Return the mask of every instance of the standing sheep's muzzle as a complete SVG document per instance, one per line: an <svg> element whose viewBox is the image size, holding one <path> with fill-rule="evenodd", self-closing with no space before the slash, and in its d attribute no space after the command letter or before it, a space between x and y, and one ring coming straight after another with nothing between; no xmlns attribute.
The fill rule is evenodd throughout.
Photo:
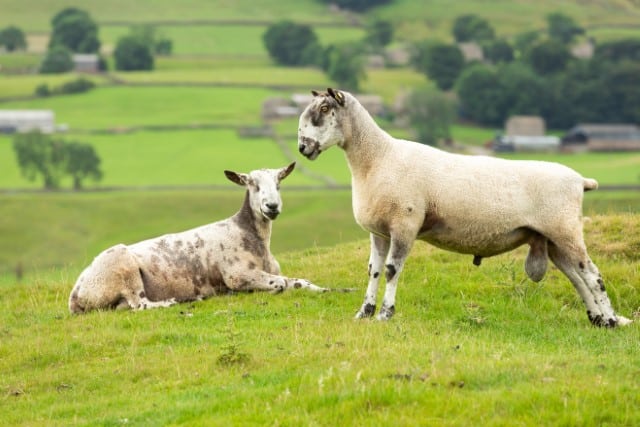
<svg viewBox="0 0 640 427"><path fill-rule="evenodd" d="M279 205L275 203L267 203L262 210L263 215L269 219L271 220L275 220L278 216L280 213Z"/></svg>
<svg viewBox="0 0 640 427"><path fill-rule="evenodd" d="M299 139L299 145L298 143L299 152L304 156L311 160L315 160L321 152L320 145L318 141L308 137L301 136Z"/></svg>

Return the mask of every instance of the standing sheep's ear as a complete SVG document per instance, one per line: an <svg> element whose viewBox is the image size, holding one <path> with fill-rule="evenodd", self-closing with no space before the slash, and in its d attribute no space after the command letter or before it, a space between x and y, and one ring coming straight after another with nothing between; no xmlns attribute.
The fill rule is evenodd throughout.
<svg viewBox="0 0 640 427"><path fill-rule="evenodd" d="M224 172L227 178L231 181L237 184L242 186L246 186L248 181L248 175L234 172L233 171L225 170Z"/></svg>
<svg viewBox="0 0 640 427"><path fill-rule="evenodd" d="M345 105L345 99L343 93L338 90L335 90L331 88L327 88L328 92L330 96L334 98L338 103L341 107Z"/></svg>
<svg viewBox="0 0 640 427"><path fill-rule="evenodd" d="M316 97L320 95L320 93L315 90L311 90L311 94L315 97Z"/></svg>
<svg viewBox="0 0 640 427"><path fill-rule="evenodd" d="M280 181L287 177L294 169L296 164L295 160L294 162L293 162L289 165L280 169L278 173L278 181Z"/></svg>

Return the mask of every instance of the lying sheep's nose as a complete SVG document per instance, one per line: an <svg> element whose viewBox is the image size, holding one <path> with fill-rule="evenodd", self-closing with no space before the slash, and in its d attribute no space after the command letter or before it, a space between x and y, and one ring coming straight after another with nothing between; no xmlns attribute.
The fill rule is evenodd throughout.
<svg viewBox="0 0 640 427"><path fill-rule="evenodd" d="M305 147L304 143L300 143L299 146L299 152L302 154L304 154L304 151L306 147Z"/></svg>

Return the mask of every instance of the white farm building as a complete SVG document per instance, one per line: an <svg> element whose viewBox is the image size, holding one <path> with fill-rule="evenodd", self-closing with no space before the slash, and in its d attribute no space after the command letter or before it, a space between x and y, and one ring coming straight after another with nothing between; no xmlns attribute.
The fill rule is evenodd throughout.
<svg viewBox="0 0 640 427"><path fill-rule="evenodd" d="M22 133L37 130L43 133L51 133L55 131L55 118L53 110L0 110L0 133Z"/></svg>

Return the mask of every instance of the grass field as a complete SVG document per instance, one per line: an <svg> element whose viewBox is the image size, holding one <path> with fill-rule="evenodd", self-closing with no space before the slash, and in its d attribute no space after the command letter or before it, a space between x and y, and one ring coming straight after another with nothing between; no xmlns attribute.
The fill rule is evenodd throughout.
<svg viewBox="0 0 640 427"><path fill-rule="evenodd" d="M5 425L313 425L320 426L351 425L637 425L640 421L640 388L637 381L640 330L635 324L621 330L603 330L590 327L581 302L565 278L552 268L540 285L526 281L522 267L524 251L486 260L479 269L471 264L471 259L416 244L401 278L396 318L386 323L350 319L361 302L366 275L367 243L366 239L330 248L314 248L282 254L279 259L287 275L307 277L323 285L360 288L355 293L314 295L302 293L236 295L146 312L102 312L70 317L65 304L78 268L42 270L25 278L28 285L0 284L0 357L1 423ZM640 302L636 287L640 277L637 251L619 252L620 245L640 247L638 216L595 217L587 226L587 236L600 229L597 239L588 239L594 261L598 263L617 311L627 316L637 316Z"/></svg>
<svg viewBox="0 0 640 427"><path fill-rule="evenodd" d="M288 69L272 65L260 40L267 24L284 18L311 23L323 44L358 39L364 35L363 25L375 17L394 21L398 43L427 38L449 39L452 21L462 13L476 13L489 19L501 37L544 27L546 14L556 10L572 16L599 40L639 35L640 4L632 0L555 2L397 0L364 16L329 12L321 1L266 0L258 3L245 0L125 1L0 0L0 28L17 24L44 48L51 16L71 3L90 12L98 22L105 52L135 23L150 23L174 42L174 56L157 58L156 71L91 77L100 87L86 94L26 100L38 85L58 86L78 76L10 75L40 63L37 54L0 54L0 98L26 98L0 104L1 109L54 109L57 121L71 127L65 138L93 144L101 159L105 178L97 185L87 181L88 192L38 192L41 183L25 181L16 164L10 137L0 136L0 425L22 426L215 425L306 426L523 425L640 425L639 325L615 331L591 328L582 303L567 279L552 267L541 284L528 281L522 268L526 248L472 265L472 259L416 243L400 279L396 317L388 323L351 320L362 300L367 278L368 239L353 219L349 189L327 189L327 182L348 186L351 177L342 152L336 147L313 163L296 154L297 118L272 123L281 146L273 138L240 138L238 129L262 125L261 106L266 98L333 86L323 72L308 68ZM358 289L353 293L238 294L147 312L99 312L77 317L68 315L67 298L79 272L103 249L209 223L232 215L241 205L245 190L226 181L222 170L248 171L255 168L283 166L295 158L298 168L282 185L284 211L274 224L271 246L287 276L307 278L323 286ZM595 191L585 195L585 238L618 313L640 321L640 193ZM561 162L606 185L640 183L640 153L593 154L506 155ZM423 75L407 68L369 69L361 90L381 96L391 106L403 92L428 83ZM452 132L456 142L479 146L494 137L495 130L455 124ZM411 131L380 120L394 136L411 139ZM16 267L25 275L18 281Z"/></svg>

